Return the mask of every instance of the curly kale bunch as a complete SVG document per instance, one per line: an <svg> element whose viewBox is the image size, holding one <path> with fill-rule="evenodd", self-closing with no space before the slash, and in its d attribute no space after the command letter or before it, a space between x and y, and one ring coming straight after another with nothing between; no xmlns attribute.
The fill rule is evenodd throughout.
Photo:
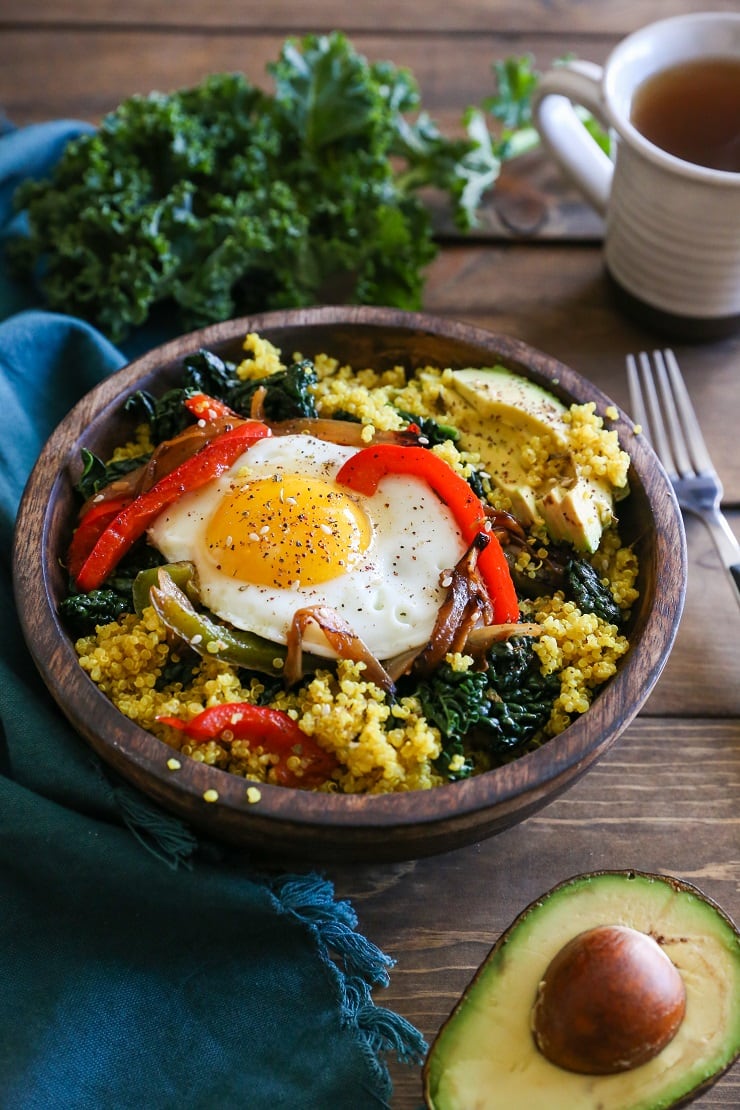
<svg viewBox="0 0 740 1110"><path fill-rule="evenodd" d="M268 95L237 74L216 74L190 89L127 99L96 130L69 143L50 180L23 183L16 192L16 206L28 211L29 237L15 239L9 251L18 268L36 277L51 307L89 319L116 342L148 319L157 304L176 304L183 327L194 327L259 310L307 305L328 299L419 308L423 283L422 271L435 255L430 215L416 193L429 185L449 193L460 228L471 227L481 194L496 178L500 163L480 113L468 120L468 138L448 141L424 112L411 124L406 115L419 112L420 96L411 73L385 62L369 64L340 33L286 41L278 60L267 68L276 90Z"/></svg>

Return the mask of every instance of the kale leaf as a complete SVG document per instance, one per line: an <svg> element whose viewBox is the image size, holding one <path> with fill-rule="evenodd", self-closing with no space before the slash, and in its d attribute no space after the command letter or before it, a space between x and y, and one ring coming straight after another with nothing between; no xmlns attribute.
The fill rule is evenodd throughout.
<svg viewBox="0 0 740 1110"><path fill-rule="evenodd" d="M473 763L465 751L463 742L466 735L482 721L486 712L488 680L484 671L456 671L445 661L425 680L420 683L416 692L421 704L423 714L431 725L439 729L443 743L442 751L436 762L437 769L452 781L469 777L473 770ZM456 770L450 771L452 757L456 757Z"/></svg>
<svg viewBox="0 0 740 1110"><path fill-rule="evenodd" d="M313 363L309 360L302 360L281 371L264 378L236 383L226 394L224 398L233 409L243 415L249 414L253 396L257 389L262 388L266 390L263 405L266 420L277 421L299 417L314 417L318 415L311 387L318 381Z"/></svg>
<svg viewBox="0 0 740 1110"><path fill-rule="evenodd" d="M277 421L299 417L317 417L317 411L312 389L317 377L313 362L307 359L298 361L285 369L263 378L242 381L236 374L236 368L233 364L225 362L212 352L201 350L185 360L184 387L168 390L159 400L146 391L138 391L129 397L125 407L127 411L137 413L150 425L152 439L158 443L175 435L193 420L183 403L185 398L199 392L216 397L242 416L249 417L253 398L258 389L265 389L265 396L262 405L267 420Z"/></svg>
<svg viewBox="0 0 740 1110"><path fill-rule="evenodd" d="M401 410L397 410L400 417L409 423L417 426L430 447L449 441L456 443L460 438L460 433L456 428L450 425L441 423L431 417L424 417Z"/></svg>
<svg viewBox="0 0 740 1110"><path fill-rule="evenodd" d="M82 448L81 455L83 470L74 488L84 502L113 481L135 469L146 462L147 456L132 457L113 462L105 463L97 456L87 448Z"/></svg>
<svg viewBox="0 0 740 1110"><path fill-rule="evenodd" d="M609 623L618 626L623 622L621 612L608 587L603 584L593 566L584 559L570 558L565 567L565 588L568 595L584 613L593 613Z"/></svg>
<svg viewBox="0 0 740 1110"><path fill-rule="evenodd" d="M488 704L486 715L478 724L485 733L484 747L492 757L504 756L525 746L546 723L551 713L553 701L559 690L559 679L556 675L542 676L539 660L533 650L532 637L515 637L493 646L487 655L488 667L488 682L494 696Z"/></svg>
<svg viewBox="0 0 740 1110"><path fill-rule="evenodd" d="M92 633L97 625L111 623L123 614L134 612L132 591L134 579L141 570L163 564L166 560L157 550L142 540L135 544L121 561L114 572L106 581L104 587L87 592L76 592L72 585L69 593L59 604L59 613L73 636L80 636Z"/></svg>
<svg viewBox="0 0 740 1110"><path fill-rule="evenodd" d="M224 399L239 382L236 372L236 365L223 359L214 352L201 347L197 353L187 356L184 360L184 379L187 387L197 392Z"/></svg>
<svg viewBox="0 0 740 1110"><path fill-rule="evenodd" d="M183 655L176 654L170 655L163 665L155 683L155 689L159 691L178 682L182 687L187 687L192 683L193 677L201 662L201 658L189 650L181 648Z"/></svg>
<svg viewBox="0 0 740 1110"><path fill-rule="evenodd" d="M419 90L410 72L386 62L369 63L340 32L286 41L277 61L267 67L276 91L263 93L240 74L214 74L193 88L126 99L95 130L70 142L48 180L22 182L15 195L16 208L27 211L29 235L16 238L7 249L19 271L36 278L50 306L89 320L116 341L147 320L157 305L176 306L183 327L195 327L259 310L307 305L331 298L412 309L420 307L424 268L436 254L430 213L418 193L429 186L447 191L459 226L470 227L480 195L498 174L499 162L480 117L469 121L466 138L447 140L423 112L413 124L406 116L420 108Z"/></svg>
<svg viewBox="0 0 740 1110"><path fill-rule="evenodd" d="M123 410L148 424L152 441L157 444L176 436L192 423L192 417L183 402L186 398L196 393L205 393L230 403L228 399L231 391L241 384L236 374L235 364L222 360L215 352L202 349L184 359L183 385L167 391L159 398L145 390L137 390L128 397Z"/></svg>
<svg viewBox="0 0 740 1110"><path fill-rule="evenodd" d="M97 626L114 622L123 614L131 610L131 602L114 589L102 588L85 593L72 594L63 599L59 605L59 613L72 635L78 637L92 633Z"/></svg>
<svg viewBox="0 0 740 1110"><path fill-rule="evenodd" d="M541 76L535 66L534 58L530 53L518 56L513 55L494 63L492 67L496 89L494 94L483 99L481 107L484 112L491 115L499 124L499 131L495 145L496 153L502 161L526 153L539 145L540 139L532 119L532 97ZM578 108L578 113L585 127L603 151L610 153L610 137L588 110ZM555 65L562 64L570 59L570 54L555 60Z"/></svg>
<svg viewBox="0 0 740 1110"><path fill-rule="evenodd" d="M196 391L189 387L184 388L174 388L157 397L145 390L137 390L128 397L124 405L124 412L149 425L150 437L155 445L175 437L193 422L193 418L183 404L184 398Z"/></svg>
<svg viewBox="0 0 740 1110"><path fill-rule="evenodd" d="M476 751L484 753L495 765L522 748L535 737L549 719L554 699L560 689L557 676L543 676L530 637L521 636L492 646L487 655L488 669L484 671L455 671L445 662L431 675L419 683L415 692L420 701L423 713L431 725L439 729L442 739L442 751L435 764L437 770L452 781L467 777L473 773Z"/></svg>

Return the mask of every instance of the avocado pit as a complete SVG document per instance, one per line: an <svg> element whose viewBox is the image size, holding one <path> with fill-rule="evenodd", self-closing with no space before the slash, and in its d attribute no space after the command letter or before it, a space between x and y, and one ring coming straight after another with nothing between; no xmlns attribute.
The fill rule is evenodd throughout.
<svg viewBox="0 0 740 1110"><path fill-rule="evenodd" d="M609 1075L633 1069L656 1057L675 1036L684 1018L687 994L680 972L653 937L627 926L609 925L589 929L572 938L552 959L539 985L532 1012L532 1030L538 1050L557 1067L582 1074Z"/></svg>

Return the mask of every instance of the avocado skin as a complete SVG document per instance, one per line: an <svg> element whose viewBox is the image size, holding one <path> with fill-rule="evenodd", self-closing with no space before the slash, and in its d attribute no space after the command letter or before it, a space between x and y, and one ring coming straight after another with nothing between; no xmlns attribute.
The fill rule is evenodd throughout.
<svg viewBox="0 0 740 1110"><path fill-rule="evenodd" d="M690 883L674 877L633 870L587 872L565 880L526 907L495 943L431 1045L423 1071L425 1106L435 1110L528 1110L535 1105L561 1110L672 1110L689 1104L718 1080L740 1056L740 934L734 922L714 901ZM698 917L703 928L701 936L715 941L724 962L718 974L730 973L727 1012L719 1045L710 1050L715 1063L710 1073L701 1071L701 1055L687 1059L684 1075L697 1072L687 1083L673 1075L667 1089L623 1097L620 1081L624 1076L642 1078L653 1063L609 1078L606 1088L588 1089L604 1078L566 1072L544 1060L535 1045L528 1019L532 999L523 996L524 1012L513 1019L517 1050L497 1067L489 1058L495 1055L498 1034L509 1035L517 989L502 997L504 1024L497 1024L496 985L504 969L517 968L519 941L521 934L528 979L539 979L556 951L585 927L581 909L586 909L589 925L598 919L598 907L594 918L594 898L604 897L606 912L613 916L609 903L615 892L624 899L626 924L639 928L640 903L644 902L645 932L649 931L650 909L655 895L655 913L673 903L685 917L686 933L673 941L686 944ZM555 921L567 905L569 921L549 943L548 955L536 953L532 934L555 915ZM703 984L711 1005L712 982L718 977L707 971ZM521 1076L521 1088L513 1092L507 1076ZM538 1091L531 1085L532 1064L540 1074ZM504 1097L496 1099L499 1081L507 1081ZM659 1063L672 1050L669 1044L655 1060ZM470 1042L477 1038L483 1042L478 1053ZM588 1093L576 1099L580 1082ZM671 937L655 937L670 946ZM681 957L674 960L681 971Z"/></svg>

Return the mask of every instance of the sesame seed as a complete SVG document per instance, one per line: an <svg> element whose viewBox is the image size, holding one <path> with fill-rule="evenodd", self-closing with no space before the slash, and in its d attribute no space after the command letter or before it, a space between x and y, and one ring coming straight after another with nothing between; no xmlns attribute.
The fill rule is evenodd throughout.
<svg viewBox="0 0 740 1110"><path fill-rule="evenodd" d="M203 794L203 800L209 803L214 803L219 800L219 795L217 790L211 788L206 790Z"/></svg>
<svg viewBox="0 0 740 1110"><path fill-rule="evenodd" d="M197 422L198 427L202 428L206 427L206 420L202 418L200 418Z"/></svg>
<svg viewBox="0 0 740 1110"><path fill-rule="evenodd" d="M202 634L198 633L192 637L190 641L191 645L196 645L201 643L203 639Z"/></svg>

